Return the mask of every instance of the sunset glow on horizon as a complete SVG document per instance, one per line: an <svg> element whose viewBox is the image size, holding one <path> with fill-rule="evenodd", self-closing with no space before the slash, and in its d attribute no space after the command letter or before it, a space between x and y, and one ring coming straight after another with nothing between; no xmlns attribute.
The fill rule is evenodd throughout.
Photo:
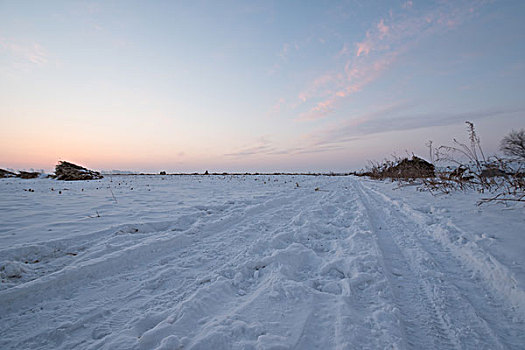
<svg viewBox="0 0 525 350"><path fill-rule="evenodd" d="M59 160L66 160L99 170L128 170L140 172L265 171L349 171L364 167L368 161L413 152L425 157L428 153L425 143L450 144L453 138L465 139L465 120L474 121L487 155L498 152L499 141L512 129L525 128L525 2L517 0L403 1L349 1L298 1L186 1L0 1L0 168L52 170Z"/></svg>

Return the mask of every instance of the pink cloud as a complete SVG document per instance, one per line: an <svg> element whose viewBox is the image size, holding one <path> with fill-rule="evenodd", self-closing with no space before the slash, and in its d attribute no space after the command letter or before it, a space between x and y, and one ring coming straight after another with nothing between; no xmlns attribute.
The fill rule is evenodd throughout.
<svg viewBox="0 0 525 350"><path fill-rule="evenodd" d="M363 54L367 56L372 48L371 43L367 41L365 41L356 44L357 48L357 51L356 56L358 57L362 55Z"/></svg>
<svg viewBox="0 0 525 350"><path fill-rule="evenodd" d="M337 80L337 75L333 73L329 72L318 77L312 82L308 88L300 92L298 95L299 100L304 103L308 100L313 96L318 96L324 88L329 85L333 82Z"/></svg>
<svg viewBox="0 0 525 350"><path fill-rule="evenodd" d="M347 55L349 52L348 45L345 43L339 52L336 57L339 57L337 58Z"/></svg>
<svg viewBox="0 0 525 350"><path fill-rule="evenodd" d="M364 89L364 87L379 78L383 72L393 64L402 50L389 52L372 61L359 59L348 61L344 69L344 74L339 75L337 81L333 81L333 87L335 92L329 93L327 97L317 103L308 111L300 115L296 120L301 121L307 121L320 119L325 117L335 110L336 105L338 101Z"/></svg>
<svg viewBox="0 0 525 350"><path fill-rule="evenodd" d="M389 26L385 25L384 20L385 19L381 19L374 29L375 30L367 31L366 36L364 40L356 44L356 56L358 57L362 55L367 55L373 50L378 48L379 42L385 38L389 34L390 30Z"/></svg>
<svg viewBox="0 0 525 350"><path fill-rule="evenodd" d="M377 28L378 29L380 34L379 37L381 39L383 39L387 34L388 36L389 31L389 27L384 24L384 20L382 18L381 21L378 23Z"/></svg>
<svg viewBox="0 0 525 350"><path fill-rule="evenodd" d="M270 113L272 114L276 114L280 112L281 112L282 107L285 105L286 101L286 99L284 98L279 98L276 102L271 109Z"/></svg>
<svg viewBox="0 0 525 350"><path fill-rule="evenodd" d="M309 87L297 95L300 101L299 105L307 103L311 100L317 101L307 112L303 112L296 120L313 120L323 118L335 111L339 100L346 98L355 93L361 91L369 84L376 80L399 59L400 54L405 52L422 38L456 27L475 14L471 3L467 2L459 5L455 2L441 2L439 6L426 13L420 13L416 16L408 16L404 14L396 16L393 11L387 26L383 18L367 31L363 40L355 44L356 49L355 56L348 58L343 67L320 76L311 83ZM336 58L347 56L348 44L345 43L342 49L337 53ZM412 2L407 1L403 7L408 8L412 7Z"/></svg>
<svg viewBox="0 0 525 350"><path fill-rule="evenodd" d="M268 74L273 75L280 71L283 65L287 64L289 60L290 55L295 51L299 51L301 47L299 43L294 42L292 43L283 43L281 49L276 55L278 59L267 71Z"/></svg>
<svg viewBox="0 0 525 350"><path fill-rule="evenodd" d="M329 99L319 102L309 111L300 115L300 117L296 120L303 120L301 121L310 120L314 120L322 118L329 113L333 111L333 107L336 101L334 97L329 98Z"/></svg>

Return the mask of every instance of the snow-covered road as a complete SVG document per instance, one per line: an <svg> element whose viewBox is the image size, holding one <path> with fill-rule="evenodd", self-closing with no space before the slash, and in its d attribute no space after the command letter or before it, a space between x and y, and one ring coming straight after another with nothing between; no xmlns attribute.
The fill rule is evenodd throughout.
<svg viewBox="0 0 525 350"><path fill-rule="evenodd" d="M125 176L91 182L61 183L50 180L27 180L7 179L0 181L0 265L0 349L385 349L523 349L525 345L525 313L524 264L525 217L523 207L488 206L478 210L472 200L468 205L453 197L435 198L408 188L392 192L392 186L351 177L215 176Z"/></svg>

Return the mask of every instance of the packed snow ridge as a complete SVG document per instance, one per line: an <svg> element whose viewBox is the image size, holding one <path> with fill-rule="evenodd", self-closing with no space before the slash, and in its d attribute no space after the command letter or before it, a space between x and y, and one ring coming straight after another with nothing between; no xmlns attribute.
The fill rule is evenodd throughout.
<svg viewBox="0 0 525 350"><path fill-rule="evenodd" d="M114 176L95 181L67 183L46 179L23 180L12 178L0 180L0 349L523 349L525 345L525 210L522 205L474 205L480 194L464 193L433 197L412 187L397 189L391 184L350 177L276 176Z"/></svg>

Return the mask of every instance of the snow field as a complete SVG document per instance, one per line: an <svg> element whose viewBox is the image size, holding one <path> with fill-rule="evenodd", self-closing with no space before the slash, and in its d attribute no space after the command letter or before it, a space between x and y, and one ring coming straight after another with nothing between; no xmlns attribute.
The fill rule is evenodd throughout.
<svg viewBox="0 0 525 350"><path fill-rule="evenodd" d="M525 342L522 260L511 265L487 246L471 238L444 209L426 207L413 204L423 195L406 188L399 199L389 186L353 178L264 176L228 177L121 177L98 181L67 184L68 188L59 195L48 188L64 184L45 180L22 182L9 179L0 183L3 200L0 207L4 226L0 232L1 289L0 294L0 348L65 349L77 348L90 349L379 349L390 348L461 349L465 348L520 349ZM517 233L521 225L502 223L503 233ZM522 207L505 213L521 217ZM22 186L35 188L34 194L21 191ZM468 216L464 219L474 221L480 218Z"/></svg>

